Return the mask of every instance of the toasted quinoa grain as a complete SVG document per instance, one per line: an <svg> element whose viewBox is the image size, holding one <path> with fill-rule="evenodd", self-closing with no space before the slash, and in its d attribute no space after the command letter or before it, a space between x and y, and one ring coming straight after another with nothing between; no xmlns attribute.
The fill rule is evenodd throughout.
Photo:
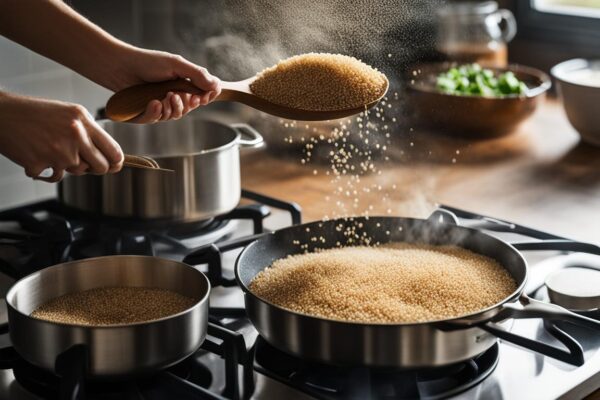
<svg viewBox="0 0 600 400"><path fill-rule="evenodd" d="M384 75L366 64L352 57L337 54L315 53L310 53L292 57L280 62L276 65L262 71L250 86L252 92L258 96L277 104L299 109L315 111L326 111L352 109L362 107L379 99L385 92L387 85L387 80Z"/></svg>
<svg viewBox="0 0 600 400"><path fill-rule="evenodd" d="M169 290L156 288L134 287L103 287L67 294L50 300L34 310L31 316L37 318L54 322L82 325L96 326L134 323L154 320L176 314L194 305L196 300Z"/></svg>
<svg viewBox="0 0 600 400"><path fill-rule="evenodd" d="M319 252L295 255L275 261L272 266L259 273L250 284L250 290L264 300L292 311L324 318L347 321L369 323L412 323L454 318L482 310L499 302L509 296L516 288L516 283L507 271L495 260L455 246L437 246L421 244L396 243L382 247L366 247L362 246L328 249Z"/></svg>

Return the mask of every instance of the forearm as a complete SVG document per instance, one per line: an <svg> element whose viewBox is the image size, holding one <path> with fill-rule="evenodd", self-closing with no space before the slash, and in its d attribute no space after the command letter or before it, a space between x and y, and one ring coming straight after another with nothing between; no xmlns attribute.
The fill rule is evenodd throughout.
<svg viewBox="0 0 600 400"><path fill-rule="evenodd" d="M110 89L114 89L119 84L113 81L127 68L122 65L123 56L131 47L107 33L80 15L60 0L0 0L0 34L36 52L54 60L72 69L94 81Z"/></svg>
<svg viewBox="0 0 600 400"><path fill-rule="evenodd" d="M1 121L8 115L9 109L8 105L10 104L11 98L9 93L4 91L0 87L0 146L1 148L5 135L5 129L1 129L2 127Z"/></svg>
<svg viewBox="0 0 600 400"><path fill-rule="evenodd" d="M2 128L4 123L9 122L17 118L22 117L14 114L15 105L27 98L27 97L5 91L0 88L0 139L5 138L7 135L11 134ZM0 146L2 141L0 140Z"/></svg>
<svg viewBox="0 0 600 400"><path fill-rule="evenodd" d="M133 122L150 123L160 120L177 119L201 105L206 105L215 99L220 93L220 80L209 74L207 70L181 57L170 53L139 48L120 41L81 16L60 0L0 0L0 34L68 67L111 90L118 91L131 86L151 82L158 82L179 78L188 79L205 93L193 96L188 93L169 93L163 98L149 102L144 113Z"/></svg>

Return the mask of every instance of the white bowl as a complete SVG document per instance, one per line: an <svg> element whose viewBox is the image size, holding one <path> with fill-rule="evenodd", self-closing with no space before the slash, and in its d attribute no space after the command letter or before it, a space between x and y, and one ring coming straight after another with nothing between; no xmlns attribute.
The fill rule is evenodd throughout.
<svg viewBox="0 0 600 400"><path fill-rule="evenodd" d="M598 71L593 73L600 75L600 60L573 59L558 64L551 69L551 73L558 83L557 87L562 97L564 106L568 119L571 124L579 133L583 141L595 146L600 146L600 82L585 82L580 75L582 70L589 69Z"/></svg>

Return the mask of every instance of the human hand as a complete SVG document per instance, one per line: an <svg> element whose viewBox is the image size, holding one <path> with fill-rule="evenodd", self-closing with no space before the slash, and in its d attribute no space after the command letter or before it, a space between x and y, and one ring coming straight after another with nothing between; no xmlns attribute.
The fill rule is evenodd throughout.
<svg viewBox="0 0 600 400"><path fill-rule="evenodd" d="M22 1L0 1L2 8L0 15L0 34L68 67L97 83L111 90L116 91L138 84L181 78L189 79L193 84L207 92L201 95L193 95L182 93L170 93L164 99L150 102L144 114L136 118L135 122L146 123L179 118L198 106L207 104L216 98L220 91L219 80L211 75L204 69L178 56L164 52L141 49L119 40L81 16L64 2L59 0L26 2ZM28 20L27 27L23 26L22 20ZM48 30L48 26L60 27Z"/></svg>
<svg viewBox="0 0 600 400"><path fill-rule="evenodd" d="M152 82L157 82L181 78L189 79L194 85L206 92L201 95L194 95L186 93L169 92L164 99L149 102L144 113L129 122L142 123L151 123L180 118L200 106L207 105L219 95L221 90L220 81L217 77L213 76L205 69L187 60L180 56L164 52L141 49L135 47L127 46L119 50L116 62L122 65L121 71L103 84L115 91L121 90L137 84Z"/></svg>
<svg viewBox="0 0 600 400"><path fill-rule="evenodd" d="M29 177L50 182L60 181L66 171L74 175L81 175L86 173L99 174L118 172L122 167L124 156L119 144L97 124L85 108L76 104L14 95L0 92L0 152L16 163L22 166ZM39 178L40 173L49 167L54 170L50 178Z"/></svg>

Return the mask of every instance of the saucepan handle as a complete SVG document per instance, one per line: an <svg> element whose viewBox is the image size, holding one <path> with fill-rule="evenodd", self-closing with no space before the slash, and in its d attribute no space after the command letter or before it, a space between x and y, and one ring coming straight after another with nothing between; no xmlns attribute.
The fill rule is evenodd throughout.
<svg viewBox="0 0 600 400"><path fill-rule="evenodd" d="M239 135L237 142L240 146L252 148L263 146L264 140L261 134L248 124L240 123L236 123L229 126L236 131Z"/></svg>
<svg viewBox="0 0 600 400"><path fill-rule="evenodd" d="M600 321L595 320L572 312L560 306L536 300L523 295L518 303L505 304L500 312L493 320L500 321L508 318L519 319L542 318L549 333L562 343L568 349L566 350L532 339L521 336L511 332L495 322L488 322L479 326L484 330L507 342L526 348L561 361L578 366L584 363L583 349L577 341L551 323L561 321L600 331Z"/></svg>

